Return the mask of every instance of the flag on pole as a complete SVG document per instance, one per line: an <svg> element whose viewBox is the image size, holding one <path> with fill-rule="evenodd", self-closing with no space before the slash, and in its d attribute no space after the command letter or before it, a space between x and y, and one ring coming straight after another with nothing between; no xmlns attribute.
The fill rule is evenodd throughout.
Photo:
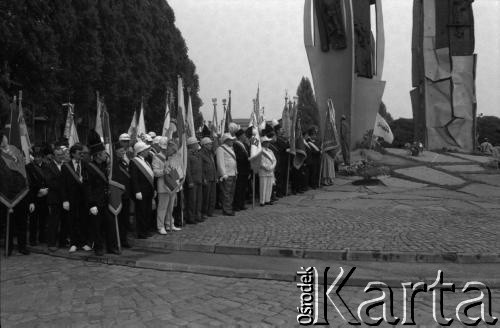
<svg viewBox="0 0 500 328"><path fill-rule="evenodd" d="M250 144L250 155L249 159L253 172L257 172L260 166L261 159L262 153L262 146L260 140L260 136L258 122L257 117L255 111L252 111L249 124L249 127L252 127L253 135L249 140ZM254 103L255 105L255 100Z"/></svg>
<svg viewBox="0 0 500 328"><path fill-rule="evenodd" d="M141 107L137 125L137 136L140 137L145 134L147 133L146 130L144 116L144 109L143 100L141 100Z"/></svg>
<svg viewBox="0 0 500 328"><path fill-rule="evenodd" d="M164 122L162 130L162 136L165 136L171 139L172 135L170 127L170 121L171 123L170 115L169 100L169 96L167 95L166 103L165 116Z"/></svg>
<svg viewBox="0 0 500 328"><path fill-rule="evenodd" d="M181 77L182 76L178 76L178 89L177 98L178 102L177 115L177 133L179 141L178 148L178 152L180 157L181 167L182 172L184 177L186 176L187 164L187 138L186 125L184 115L185 111L184 106L184 98L183 81Z"/></svg>
<svg viewBox="0 0 500 328"><path fill-rule="evenodd" d="M290 121L290 131L289 138L290 150L290 154L295 155L296 153L295 143L296 135L296 127L298 110L296 105L295 105L289 109ZM289 106L291 106L291 102L290 101Z"/></svg>
<svg viewBox="0 0 500 328"><path fill-rule="evenodd" d="M298 169L303 165L307 155L305 148L304 137L303 139L302 132L300 118L298 118L296 123L295 138L295 154L293 162L294 168Z"/></svg>
<svg viewBox="0 0 500 328"><path fill-rule="evenodd" d="M189 137L193 137L197 134L195 134L194 120L192 106L191 99L191 95L189 87L188 89L188 96L187 115L186 119L187 121L187 125L188 125L186 129L187 135Z"/></svg>
<svg viewBox="0 0 500 328"><path fill-rule="evenodd" d="M30 152L31 146L28 130L24 117L22 105L22 91L19 92L18 107L18 114L17 121L18 119L19 132L21 144L21 148L19 148L23 151L25 158L25 162L26 164L30 162L31 162Z"/></svg>
<svg viewBox="0 0 500 328"><path fill-rule="evenodd" d="M214 105L213 108L213 115L212 122L210 127L211 131L216 133L216 135L219 131L218 130L218 122L216 104L216 98L212 99Z"/></svg>
<svg viewBox="0 0 500 328"><path fill-rule="evenodd" d="M391 143L393 142L394 138L393 134L389 125L383 117L378 113L377 114L373 132L373 136L377 136L383 138L386 142Z"/></svg>
<svg viewBox="0 0 500 328"><path fill-rule="evenodd" d="M281 124L283 131L284 137L288 139L290 136L290 130L291 126L290 117L290 112L289 107L291 107L291 101L289 106L289 103L288 105L285 97L285 99L285 105L282 114L282 120Z"/></svg>
<svg viewBox="0 0 500 328"><path fill-rule="evenodd" d="M323 151L329 155L330 157L335 158L337 152L340 147L340 141L336 126L335 119L335 111L332 99L328 99L327 103L328 107L327 115L325 123L325 130L323 140Z"/></svg>
<svg viewBox="0 0 500 328"><path fill-rule="evenodd" d="M137 117L137 113L134 109L134 112L130 126L128 130L128 133L131 139L131 145L135 144L135 142L137 138Z"/></svg>
<svg viewBox="0 0 500 328"><path fill-rule="evenodd" d="M232 121L231 106L231 90L229 90L228 105L225 114L225 121L224 132L229 132L229 125Z"/></svg>
<svg viewBox="0 0 500 328"><path fill-rule="evenodd" d="M104 135L102 123L102 114L103 108L102 110L103 104L103 103L100 98L99 93L100 92L96 92L97 106L96 116L95 125L95 129L94 129L99 135L101 139L101 141L103 141Z"/></svg>
<svg viewBox="0 0 500 328"><path fill-rule="evenodd" d="M22 144L23 143L21 134L23 129L20 125L20 109L21 105L17 106L17 100L14 96L14 101L11 105L11 112L10 123L7 127L9 128L9 146L6 152L0 151L0 175L0 202L4 204L7 208L12 208L28 194L29 188L25 165L25 159L23 159Z"/></svg>
<svg viewBox="0 0 500 328"><path fill-rule="evenodd" d="M70 147L79 142L79 140L76 127L74 120L74 104L70 103L66 103L62 105L68 107L68 110L67 116L64 133L64 137L68 140L69 147Z"/></svg>

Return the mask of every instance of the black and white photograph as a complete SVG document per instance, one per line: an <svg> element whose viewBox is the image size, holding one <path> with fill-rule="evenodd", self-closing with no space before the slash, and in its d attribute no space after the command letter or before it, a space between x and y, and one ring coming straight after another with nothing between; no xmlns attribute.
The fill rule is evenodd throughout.
<svg viewBox="0 0 500 328"><path fill-rule="evenodd" d="M0 0L0 328L305 327L500 327L500 0Z"/></svg>

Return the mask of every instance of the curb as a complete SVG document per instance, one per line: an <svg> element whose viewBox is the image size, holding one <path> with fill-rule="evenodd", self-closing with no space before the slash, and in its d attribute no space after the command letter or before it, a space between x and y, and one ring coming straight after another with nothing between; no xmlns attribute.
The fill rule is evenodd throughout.
<svg viewBox="0 0 500 328"><path fill-rule="evenodd" d="M149 249L157 251L189 251L222 254L245 255L255 255L277 257L284 257L305 258L326 260L345 261L363 261L417 263L446 263L469 264L500 263L500 253L473 253L439 252L434 253L426 252L405 252L374 250L367 251L346 249L340 250L329 250L311 249L268 247L249 246L214 244L198 244L167 241L162 241L138 239L129 239L129 242L135 247L143 249Z"/></svg>
<svg viewBox="0 0 500 328"><path fill-rule="evenodd" d="M28 248L34 253L50 256L101 264L123 266L134 268L147 269L169 272L180 272L230 278L239 278L282 281L287 282L300 282L300 279L295 272L288 272L270 271L250 269L239 269L223 267L179 263L163 262L144 259L136 259L122 255L103 256L99 256L83 254L71 254L59 252L52 253L38 248ZM345 287L365 287L370 282L374 281L373 277L354 276L346 282ZM383 282L388 286L392 288L402 288L401 284L409 279L394 277L384 277ZM485 284L490 288L495 289L500 288L500 279L482 279L481 282ZM454 278L453 282L457 288L462 288L469 281L458 278ZM436 277L420 277L416 280L430 283L436 280ZM333 273L327 277L327 284L331 285L334 281L337 273ZM324 275L322 273L318 276L320 285L324 283Z"/></svg>

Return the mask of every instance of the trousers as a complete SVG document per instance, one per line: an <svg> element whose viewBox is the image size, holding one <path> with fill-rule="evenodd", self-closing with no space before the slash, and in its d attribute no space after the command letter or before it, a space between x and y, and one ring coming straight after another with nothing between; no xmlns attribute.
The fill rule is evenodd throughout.
<svg viewBox="0 0 500 328"><path fill-rule="evenodd" d="M233 206L234 195L236 184L236 177L234 176L230 176L225 180L220 183L221 194L220 192L221 198L222 208L224 212L228 213L232 213L233 211L232 204Z"/></svg>
<svg viewBox="0 0 500 328"><path fill-rule="evenodd" d="M207 184L202 186L203 194L202 208L201 211L202 215L207 216L212 216L215 208L216 198L216 182L214 181L212 182L207 182Z"/></svg>
<svg viewBox="0 0 500 328"><path fill-rule="evenodd" d="M273 184L274 177L270 176L259 176L260 198L259 196L260 202L260 204L264 204L269 202L271 201L271 197Z"/></svg>
<svg viewBox="0 0 500 328"><path fill-rule="evenodd" d="M173 211L176 199L176 193L159 193L158 196L157 219L157 229L159 230L166 227L168 228L174 224Z"/></svg>

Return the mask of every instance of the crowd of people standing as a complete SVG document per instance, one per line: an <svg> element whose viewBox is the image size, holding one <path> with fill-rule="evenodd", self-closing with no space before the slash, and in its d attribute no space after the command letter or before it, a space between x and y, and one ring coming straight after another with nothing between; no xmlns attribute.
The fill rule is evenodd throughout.
<svg viewBox="0 0 500 328"><path fill-rule="evenodd" d="M302 135L307 155L300 166L294 165L288 139L279 123L274 120L258 134L255 128L241 129L234 123L229 124L228 132L218 136L205 127L200 134L187 138L187 166L183 168L183 158L178 137L157 136L154 132L141 135L134 141L128 133L121 134L112 149L114 159L110 166L109 151L98 136L90 135L88 145L77 143L69 147L65 142L32 146L32 159L26 166L22 153L7 142L6 134L2 132L0 169L2 193L16 193L26 187L27 193L12 209L10 214L9 253L12 252L14 235L17 239L18 252L29 255L27 244L34 246L46 243L50 252L66 247L71 253L79 250L92 251L101 256L104 252L119 254L120 247L129 248L128 234L140 239L148 238L155 234L165 235L182 229L187 224L197 224L214 216L218 208L224 216L234 216L237 212L247 210L249 204L256 201L259 206L268 206L290 193L302 193L311 188L319 188L320 182L332 184L332 175L321 181L320 174L322 165L321 144L318 139L318 130L314 126ZM110 193L109 171L113 171L113 180L125 187L121 196L120 213L115 217L108 208ZM259 155L252 158L251 147L259 144ZM8 209L2 205L3 217Z"/></svg>

